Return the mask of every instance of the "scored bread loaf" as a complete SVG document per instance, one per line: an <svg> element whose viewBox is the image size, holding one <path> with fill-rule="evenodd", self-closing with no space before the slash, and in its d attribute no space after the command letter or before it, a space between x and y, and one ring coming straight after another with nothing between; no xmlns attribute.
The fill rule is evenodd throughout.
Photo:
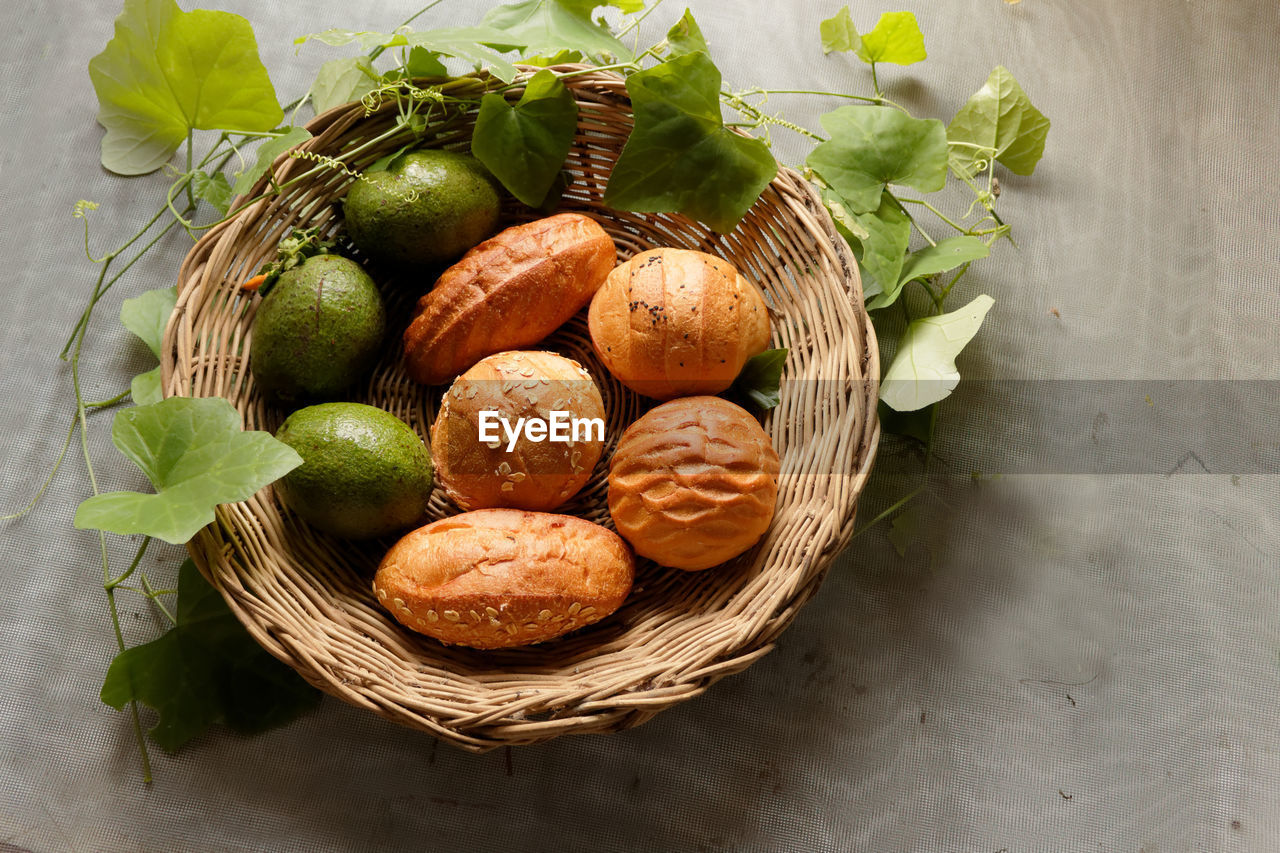
<svg viewBox="0 0 1280 853"><path fill-rule="evenodd" d="M746 410L719 397L681 398L659 405L631 424L622 435L611 460L608 482L608 507L617 530L639 554L667 567L696 571L724 563L753 546L770 525L777 499L780 461L767 433Z"/></svg>
<svg viewBox="0 0 1280 853"><path fill-rule="evenodd" d="M384 555L372 585L377 598L404 626L444 642L482 649L504 648L545 641L593 623L616 611L631 589L635 569L633 553L613 531L576 517L507 509L483 509L436 521L405 535Z"/></svg>
<svg viewBox="0 0 1280 853"><path fill-rule="evenodd" d="M601 393L587 370L575 361L551 352L511 351L487 356L460 376L445 395L432 430L432 450L437 482L454 503L464 509L506 507L547 511L564 504L588 482L603 451L605 411ZM547 435L535 442L521 429L513 441L508 431L517 432L522 417L554 425L557 411L578 422L565 425L566 437ZM485 435L498 437L486 442L481 439L481 426L488 426ZM498 418L506 420L506 428L493 423Z"/></svg>
<svg viewBox="0 0 1280 853"><path fill-rule="evenodd" d="M698 394L713 394L730 387L748 358L765 350L770 336L768 309L760 290L727 261L705 253L684 249L660 248L642 252L614 269L592 299L588 317L593 347L610 372L625 385L643 395L662 400Z"/></svg>
<svg viewBox="0 0 1280 853"><path fill-rule="evenodd" d="M616 246L600 224L581 214L565 213L514 226L477 245L440 276L433 289L419 299L413 319L404 334L405 366L412 379L427 384L441 384L466 370L486 355L535 345L569 319L590 300L616 262Z"/></svg>

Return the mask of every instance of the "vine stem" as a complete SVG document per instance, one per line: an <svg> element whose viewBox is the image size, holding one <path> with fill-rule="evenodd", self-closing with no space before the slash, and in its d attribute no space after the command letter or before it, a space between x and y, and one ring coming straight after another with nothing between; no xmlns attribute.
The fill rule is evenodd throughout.
<svg viewBox="0 0 1280 853"><path fill-rule="evenodd" d="M921 205L930 211L945 223L963 234L967 234L971 235L973 232L963 227L944 214L928 201L924 199L917 199L898 196L897 198L899 202Z"/></svg>
<svg viewBox="0 0 1280 853"><path fill-rule="evenodd" d="M774 89L753 89L740 93L743 97L755 94L769 95L776 94L791 94L834 97L850 99L875 104L882 104L885 100L880 97L863 96L855 94L810 90Z"/></svg>
<svg viewBox="0 0 1280 853"><path fill-rule="evenodd" d="M76 402L76 417L79 424L81 450L92 494L96 496L99 491L88 445L87 434L86 402L83 397L79 377L79 361L85 336L88 326L87 315L91 313L93 305L101 294L108 270L116 254L112 253L103 261L90 303L83 316L85 321L79 324L73 352L70 359L73 386ZM152 780L152 770L136 700L129 702L132 726L141 757L144 783L149 784ZM113 588L106 588L108 607L120 654L126 650L123 634ZM105 584L110 580L110 567L105 532L99 529L98 534L99 548Z"/></svg>

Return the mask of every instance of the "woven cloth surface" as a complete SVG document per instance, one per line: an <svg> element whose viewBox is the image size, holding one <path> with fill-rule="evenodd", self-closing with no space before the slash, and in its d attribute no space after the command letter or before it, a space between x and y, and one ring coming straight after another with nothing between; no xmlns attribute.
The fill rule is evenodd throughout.
<svg viewBox="0 0 1280 853"><path fill-rule="evenodd" d="M333 699L288 728L250 739L214 731L172 757L154 750L156 784L142 787L128 722L96 698L113 646L93 534L71 530L71 513L89 485L73 456L36 514L0 529L0 628L7 675L0 696L0 850L389 850L455 847L522 850L1265 851L1280 845L1280 512L1280 438L1276 432L1280 283L1272 187L1278 185L1280 10L1273 2L909 0L892 7L852 4L860 28L891 7L916 12L931 56L923 65L881 72L890 94L920 114L947 118L998 62L1009 67L1053 123L1045 158L1032 178L1007 178L1001 202L1022 248L1004 246L963 285L997 302L960 370L975 381L944 408L935 474L904 557L880 528L856 538L768 656L631 731L470 755ZM116 4L14 0L0 8L4 89L0 251L9 272L0 347L0 513L23 504L57 454L72 411L69 373L56 354L92 284L71 209L79 198L99 201L94 248L116 245L163 199L160 179L119 180L95 162L101 134L85 65L110 37ZM730 86L860 90L868 84L856 59L821 56L816 27L839 3L689 0ZM331 50L311 45L295 56L294 36L329 26L386 29L414 11L402 2L219 3L250 18L282 99L303 91ZM124 277L89 331L86 396L110 397L153 361L114 321L121 298L171 283L191 243L176 235ZM914 486L914 460L886 444L860 513L866 519ZM143 485L109 445L106 415L97 415L91 437L102 490ZM779 94L769 104L811 128L830 103ZM123 630L132 644L155 636L152 614L126 599ZM437 25L470 23L480 9L447 1L428 14ZM775 129L775 155L792 164L803 158L803 142ZM156 578L173 577L183 551L155 547ZM655 40L680 10L662 5L645 32Z"/></svg>

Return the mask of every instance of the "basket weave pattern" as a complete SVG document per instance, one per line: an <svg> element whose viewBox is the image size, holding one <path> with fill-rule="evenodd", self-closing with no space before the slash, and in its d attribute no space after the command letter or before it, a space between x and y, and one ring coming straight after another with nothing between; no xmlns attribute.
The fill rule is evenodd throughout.
<svg viewBox="0 0 1280 853"><path fill-rule="evenodd" d="M473 751L542 741L563 734L617 731L638 724L763 656L818 586L832 561L852 535L856 501L870 470L877 443L878 356L854 260L832 226L812 186L784 167L734 232L721 236L681 216L621 213L601 204L603 189L632 124L623 79L596 71L565 79L579 104L579 127L566 167L575 177L560 208L594 215L615 240L620 260L654 245L692 248L723 256L763 287L769 300L776 347L789 347L780 404L764 421L782 462L777 512L764 540L733 563L705 572L687 574L639 561L635 590L621 610L592 628L538 646L495 652L450 648L401 628L377 603L370 587L371 574L390 541L351 544L329 537L294 518L267 489L243 503L219 507L216 521L190 541L191 555L258 642L329 694ZM351 182L341 171L324 168L214 228L191 250L180 271L178 306L166 330L163 369L166 395L225 396L241 412L246 429L275 430L288 413L261 400L248 373L252 319L260 300L239 290L293 227L319 226L333 234L342 224L334 204ZM440 392L411 383L400 367L399 339L413 304L432 282L404 276L381 282L391 318L386 356L353 399L385 408L427 437ZM605 478L611 449L624 428L651 404L614 382L591 352L584 311L542 345L584 363L600 386L607 408L608 446L592 480L564 511L609 525ZM369 116L359 103L333 109L312 121L306 150L335 157L391 128L398 110L389 102ZM474 115L438 126L426 145L465 147ZM317 168L314 161L283 157L274 166L280 184ZM390 140L363 152L348 164L359 170L401 144ZM431 521L458 512L436 489L428 509ZM511 205L506 224L536 215Z"/></svg>

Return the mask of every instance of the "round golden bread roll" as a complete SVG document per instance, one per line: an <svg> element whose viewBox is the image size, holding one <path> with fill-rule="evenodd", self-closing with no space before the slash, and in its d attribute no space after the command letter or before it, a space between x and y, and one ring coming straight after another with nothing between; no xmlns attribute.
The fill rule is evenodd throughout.
<svg viewBox="0 0 1280 853"><path fill-rule="evenodd" d="M662 565L685 570L701 570L726 562L753 546L770 525L777 498L780 460L764 430L746 410L721 398L704 396L678 399L659 405L631 424L622 435L611 461L608 482L608 506L617 530L641 556L647 557Z"/></svg>
<svg viewBox="0 0 1280 853"><path fill-rule="evenodd" d="M634 556L621 538L608 529L576 517L505 509L486 509L439 520L410 532L393 545L380 563L372 585L377 598L404 626L444 642L482 649L504 648L545 641L596 622L617 610L629 593L634 577Z"/></svg>
<svg viewBox="0 0 1280 853"><path fill-rule="evenodd" d="M658 399L719 392L731 386L747 359L766 349L770 335L768 310L761 291L724 259L697 251L661 248L642 252L614 269L593 297L589 309L589 329L594 348L610 372L626 386L646 396Z"/></svg>
<svg viewBox="0 0 1280 853"><path fill-rule="evenodd" d="M532 510L551 510L566 502L588 482L604 448L605 411L601 393L587 370L577 362L554 353L533 351L510 351L487 356L458 378L445 395L432 431L432 452L437 482L453 502L463 509L508 507ZM540 431L532 422L541 421L546 425L542 440L534 440Z"/></svg>
<svg viewBox="0 0 1280 853"><path fill-rule="evenodd" d="M432 289L419 300L413 319L404 334L405 369L414 380L428 385L447 382L488 354L534 345L552 333L586 305L616 263L616 248L610 236L595 220L581 214L563 213L511 227L474 247L442 274Z"/></svg>

